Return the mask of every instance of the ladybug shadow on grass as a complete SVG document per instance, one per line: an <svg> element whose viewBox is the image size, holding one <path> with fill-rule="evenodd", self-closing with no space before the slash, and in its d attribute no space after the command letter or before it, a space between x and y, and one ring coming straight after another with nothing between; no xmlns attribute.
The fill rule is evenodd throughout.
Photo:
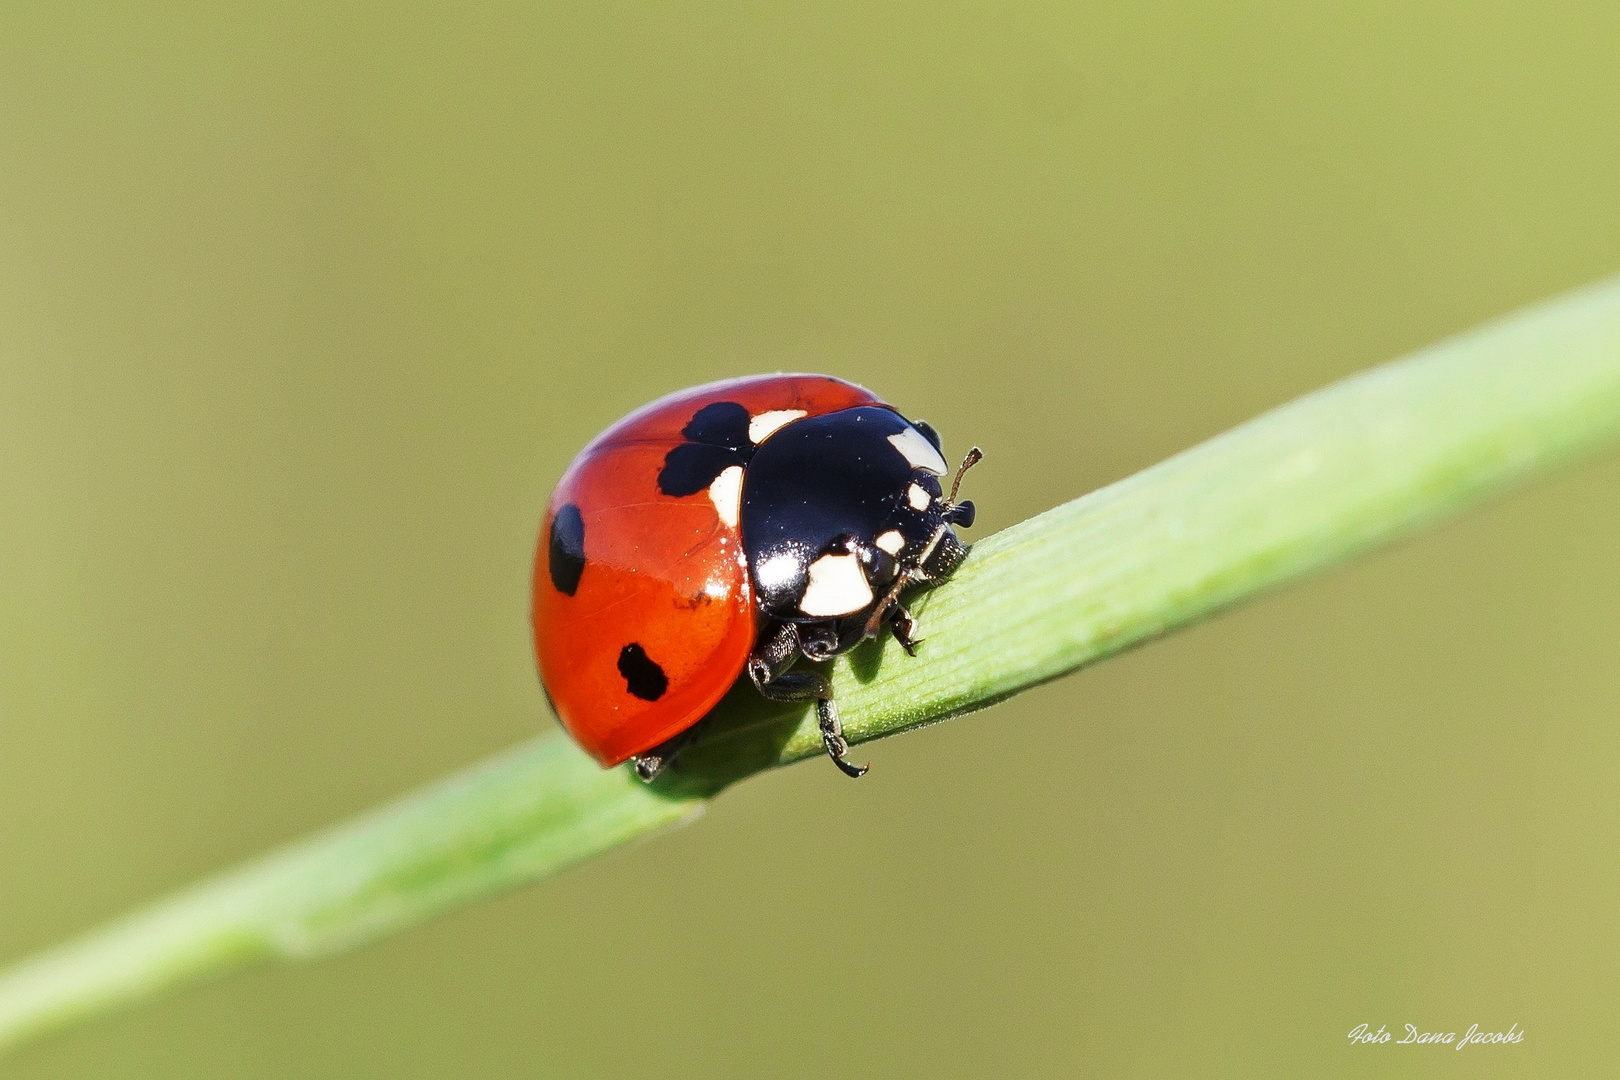
<svg viewBox="0 0 1620 1080"><path fill-rule="evenodd" d="M674 798L709 797L745 778L782 764L782 756L790 741L805 728L807 719L818 729L817 701L784 702L768 700L745 677L732 687L713 710L691 728L688 742L647 785L652 792ZM887 663L906 659L899 643L880 636L865 640L846 654L849 670L862 685L875 680ZM811 665L801 662L796 668L806 668L825 678L830 677L832 662Z"/></svg>

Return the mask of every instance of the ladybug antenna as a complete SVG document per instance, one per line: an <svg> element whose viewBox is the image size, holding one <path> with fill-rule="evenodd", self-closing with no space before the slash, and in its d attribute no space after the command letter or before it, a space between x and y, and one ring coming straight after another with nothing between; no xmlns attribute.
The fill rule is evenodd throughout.
<svg viewBox="0 0 1620 1080"><path fill-rule="evenodd" d="M983 454L979 446L973 446L964 458L954 476L950 491L946 501L952 506L956 505L957 496L964 474L974 465L983 459Z"/></svg>

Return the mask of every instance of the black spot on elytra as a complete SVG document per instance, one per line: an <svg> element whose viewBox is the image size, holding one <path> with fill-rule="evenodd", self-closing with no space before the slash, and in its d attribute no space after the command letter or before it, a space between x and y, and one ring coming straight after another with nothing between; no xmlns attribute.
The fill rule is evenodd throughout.
<svg viewBox="0 0 1620 1080"><path fill-rule="evenodd" d="M662 668L648 656L640 644L632 642L621 649L617 664L618 671L626 679L628 692L638 698L648 701L656 701L664 694L668 686L668 680Z"/></svg>
<svg viewBox="0 0 1620 1080"><path fill-rule="evenodd" d="M585 566L584 535L584 524L578 507L570 502L560 508L552 521L549 540L549 575L554 586L563 593L572 597L576 592Z"/></svg>
<svg viewBox="0 0 1620 1080"><path fill-rule="evenodd" d="M681 431L687 441L669 450L658 478L658 487L662 494L674 497L690 496L704 490L728 467L746 465L755 448L748 437L749 413L737 402L715 402L701 408Z"/></svg>
<svg viewBox="0 0 1620 1080"><path fill-rule="evenodd" d="M661 494L678 497L695 494L709 487L724 469L744 462L737 452L723 447L694 443L683 443L670 450L658 478L658 486Z"/></svg>
<svg viewBox="0 0 1620 1080"><path fill-rule="evenodd" d="M748 410L738 403L722 401L709 404L700 409L683 429L682 434L688 441L724 447L738 451L751 447L748 431L750 420Z"/></svg>

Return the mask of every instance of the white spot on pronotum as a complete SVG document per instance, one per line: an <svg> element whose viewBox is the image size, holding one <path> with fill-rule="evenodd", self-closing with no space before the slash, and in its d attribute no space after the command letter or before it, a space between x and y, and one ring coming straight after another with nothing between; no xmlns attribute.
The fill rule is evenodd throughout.
<svg viewBox="0 0 1620 1080"><path fill-rule="evenodd" d="M926 510L932 502L932 497L927 490L917 483L911 483L908 489L908 503L914 510L921 511Z"/></svg>
<svg viewBox="0 0 1620 1080"><path fill-rule="evenodd" d="M754 569L755 578L762 591L773 591L782 588L792 582L798 570L798 560L791 554L779 554L761 561Z"/></svg>
<svg viewBox="0 0 1620 1080"><path fill-rule="evenodd" d="M876 537L875 546L892 556L898 556L904 547L905 541L903 535L897 530L889 530Z"/></svg>
<svg viewBox="0 0 1620 1080"><path fill-rule="evenodd" d="M741 485L743 477L743 467L734 465L723 470L709 486L708 493L720 519L729 527L735 528L739 522Z"/></svg>
<svg viewBox="0 0 1620 1080"><path fill-rule="evenodd" d="M868 606L874 598L873 592L862 571L857 557L853 554L837 555L828 554L819 558L808 567L809 581L799 605L801 611L806 615L816 617L833 617L851 614Z"/></svg>
<svg viewBox="0 0 1620 1080"><path fill-rule="evenodd" d="M941 454L925 436L915 428L909 426L899 433L888 436L888 440L905 458L912 467L926 470L936 475L944 475L948 467Z"/></svg>
<svg viewBox="0 0 1620 1080"><path fill-rule="evenodd" d="M791 422L806 415L806 410L778 410L761 413L751 418L748 431L750 441L757 446L782 427Z"/></svg>

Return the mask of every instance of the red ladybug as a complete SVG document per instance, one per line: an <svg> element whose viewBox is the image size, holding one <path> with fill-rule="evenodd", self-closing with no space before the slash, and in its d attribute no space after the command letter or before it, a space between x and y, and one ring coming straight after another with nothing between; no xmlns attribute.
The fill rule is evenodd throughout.
<svg viewBox="0 0 1620 1080"><path fill-rule="evenodd" d="M549 698L569 734L606 767L632 758L643 780L655 776L694 726L745 671L765 697L778 701L816 700L825 749L851 777L866 771L850 764L828 681L817 672L789 670L800 655L820 662L888 628L911 653L917 624L899 601L905 586L947 578L967 554L951 525L971 526L975 507L955 498L961 475L981 456L975 447L963 462L947 496L939 482L947 470L937 433L926 423L909 421L864 388L827 376L778 374L723 381L672 394L632 413L598 436L576 457L553 493L543 522L533 581L533 629L540 674Z"/></svg>

